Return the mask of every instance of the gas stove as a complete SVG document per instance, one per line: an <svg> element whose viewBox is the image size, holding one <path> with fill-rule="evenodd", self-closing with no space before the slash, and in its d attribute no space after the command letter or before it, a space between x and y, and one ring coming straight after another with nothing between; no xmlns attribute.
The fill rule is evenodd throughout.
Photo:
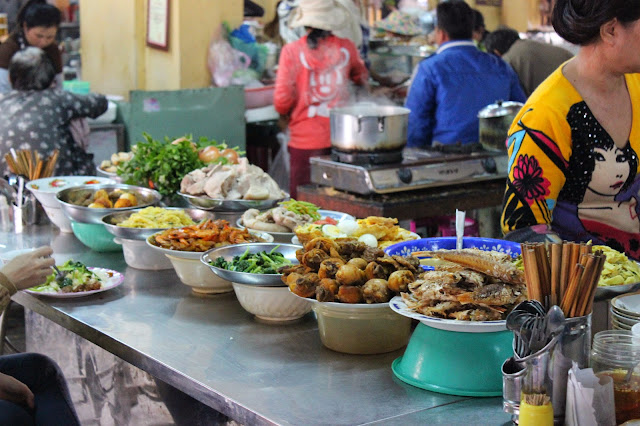
<svg viewBox="0 0 640 426"><path fill-rule="evenodd" d="M316 184L333 187L337 189L364 195L371 194L384 194L458 184L506 178L508 173L508 157L506 152L493 152L477 150L464 150L470 152L451 152L440 150L425 150L405 149L402 153L401 161L378 164L374 157L368 164L351 160L347 157L329 156L314 157L310 158L311 182Z"/></svg>

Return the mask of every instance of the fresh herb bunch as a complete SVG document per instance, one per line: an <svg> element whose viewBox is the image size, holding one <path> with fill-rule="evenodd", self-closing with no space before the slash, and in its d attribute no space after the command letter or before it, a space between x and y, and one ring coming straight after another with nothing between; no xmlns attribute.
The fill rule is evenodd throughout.
<svg viewBox="0 0 640 426"><path fill-rule="evenodd" d="M295 199L291 199L286 201L280 202L279 204L284 207L288 210L300 215L308 214L314 221L320 219L321 215L318 213L319 207L312 203L303 201L296 201Z"/></svg>
<svg viewBox="0 0 640 426"><path fill-rule="evenodd" d="M156 140L147 133L143 133L143 140L131 148L134 153L133 159L118 166L117 174L123 177L124 182L128 184L149 187L155 189L164 196L173 197L179 189L181 181L185 175L194 170L206 166L199 158L197 149L213 145L222 149L228 148L226 143L219 144L214 140L210 140L202 136L195 144L192 140L192 136L188 135L173 142L166 136L164 141ZM218 162L225 164L228 160L221 156ZM236 148L232 148L240 155L244 153Z"/></svg>
<svg viewBox="0 0 640 426"><path fill-rule="evenodd" d="M222 257L217 257L214 261L210 261L210 264L219 268L239 272L262 274L278 274L277 269L292 263L280 253L274 251L280 246L276 246L269 252L264 251L254 254L250 254L248 249L240 256L235 256L231 262L227 261Z"/></svg>

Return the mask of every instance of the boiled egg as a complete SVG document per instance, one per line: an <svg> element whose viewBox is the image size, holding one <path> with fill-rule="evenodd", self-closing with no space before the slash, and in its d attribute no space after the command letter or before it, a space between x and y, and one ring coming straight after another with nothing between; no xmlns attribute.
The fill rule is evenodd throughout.
<svg viewBox="0 0 640 426"><path fill-rule="evenodd" d="M354 233L359 227L358 223L354 220L348 219L344 219L346 220L341 220L337 225L338 229L343 233L347 235L350 235Z"/></svg>
<svg viewBox="0 0 640 426"><path fill-rule="evenodd" d="M378 242L375 236L371 234L362 234L358 239L358 241L363 243L371 247L376 247L378 246Z"/></svg>
<svg viewBox="0 0 640 426"><path fill-rule="evenodd" d="M348 235L344 233L335 225L327 224L322 227L322 230L323 234L330 238L343 238L347 236Z"/></svg>

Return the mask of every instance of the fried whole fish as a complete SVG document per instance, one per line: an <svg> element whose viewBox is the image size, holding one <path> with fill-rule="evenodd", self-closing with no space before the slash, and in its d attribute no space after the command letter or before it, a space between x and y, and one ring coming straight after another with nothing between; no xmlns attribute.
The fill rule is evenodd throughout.
<svg viewBox="0 0 640 426"><path fill-rule="evenodd" d="M524 272L520 270L512 264L511 257L507 254L495 252L489 252L476 249L464 249L460 250L445 250L414 252L413 256L428 256L453 262L475 271L480 272L509 284L520 285L525 285L525 281Z"/></svg>

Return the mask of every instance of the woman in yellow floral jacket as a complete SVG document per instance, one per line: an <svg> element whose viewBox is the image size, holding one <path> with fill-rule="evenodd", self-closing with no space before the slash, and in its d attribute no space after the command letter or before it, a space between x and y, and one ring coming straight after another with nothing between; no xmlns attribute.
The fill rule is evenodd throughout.
<svg viewBox="0 0 640 426"><path fill-rule="evenodd" d="M503 204L502 227L508 239L519 241L569 240L602 243L625 252L633 258L640 259L640 224L637 199L640 182L637 178L639 167L637 154L640 149L640 75L640 57L637 53L640 49L640 2L627 0L600 1L592 0L581 1L557 0L552 15L554 29L568 41L581 46L578 55L564 64L535 90L512 124L507 141L509 152L509 176Z"/></svg>

